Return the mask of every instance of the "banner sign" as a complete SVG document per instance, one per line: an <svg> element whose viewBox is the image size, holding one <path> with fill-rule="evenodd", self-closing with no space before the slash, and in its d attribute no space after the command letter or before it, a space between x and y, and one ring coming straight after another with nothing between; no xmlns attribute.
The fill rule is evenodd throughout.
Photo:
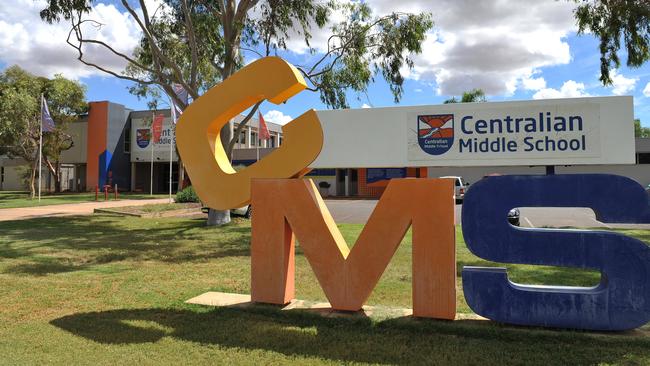
<svg viewBox="0 0 650 366"><path fill-rule="evenodd" d="M484 103L464 103L424 106L328 111L317 111L324 133L324 146L318 158L311 164L312 168L447 166L585 165L592 164L634 164L634 137L632 97L595 97L532 101Z"/></svg>
<svg viewBox="0 0 650 366"><path fill-rule="evenodd" d="M154 138L152 131L151 118L147 119L141 119L135 118L131 120L131 162L151 162L151 148L154 148L154 161L161 162L169 162L169 157L170 143L175 143L174 125L171 118L165 117L162 123L158 139L153 143ZM174 148L173 155L173 161L177 161L177 155Z"/></svg>

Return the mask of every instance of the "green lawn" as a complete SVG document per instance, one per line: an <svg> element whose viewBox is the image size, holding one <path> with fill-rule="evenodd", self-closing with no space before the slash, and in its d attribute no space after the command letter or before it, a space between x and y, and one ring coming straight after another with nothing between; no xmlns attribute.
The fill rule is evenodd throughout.
<svg viewBox="0 0 650 366"><path fill-rule="evenodd" d="M0 191L0 209L5 208L31 207L38 206L87 202L95 200L95 192L49 194L42 194L40 203L37 198L31 200L29 192L17 191ZM151 196L149 194L124 192L118 195L118 199L138 199L167 198L168 194L156 195ZM104 193L100 192L99 197L100 202L104 200ZM113 199L113 194L109 193L109 199Z"/></svg>
<svg viewBox="0 0 650 366"><path fill-rule="evenodd" d="M381 320L360 317L326 318L304 312L281 312L270 305L244 309L204 307L184 304L185 300L210 290L240 293L249 293L250 260L249 255L250 226L248 221L238 219L226 228L206 228L203 220L170 218L164 219L147 219L101 216L84 216L68 218L48 218L0 223L0 364L222 364L348 364L352 363L541 365L570 364L650 364L650 336L632 336L628 334L599 334L504 326L485 321L439 321L404 318ZM410 240L407 236L369 301L370 305L410 307ZM513 278L519 282L573 285L590 285L598 282L599 275L591 272L541 267L508 265ZM311 300L325 299L304 257L297 253L297 298ZM476 258L467 251L459 231L458 238L458 269L465 265L495 265ZM339 225L350 244L360 231L361 225ZM458 282L459 311L469 313ZM631 235L650 241L650 231L626 231ZM647 325L642 332L650 333Z"/></svg>

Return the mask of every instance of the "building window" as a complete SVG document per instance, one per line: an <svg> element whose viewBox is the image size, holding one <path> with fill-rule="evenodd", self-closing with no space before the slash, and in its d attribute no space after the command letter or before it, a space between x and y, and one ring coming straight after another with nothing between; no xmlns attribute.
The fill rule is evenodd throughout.
<svg viewBox="0 0 650 366"><path fill-rule="evenodd" d="M246 131L241 131L239 136L238 143L243 146L247 145L246 144Z"/></svg>
<svg viewBox="0 0 650 366"><path fill-rule="evenodd" d="M251 146L255 147L258 141L257 137L257 133L255 132L251 132Z"/></svg>
<svg viewBox="0 0 650 366"><path fill-rule="evenodd" d="M278 135L278 147L282 145L283 140L282 135Z"/></svg>
<svg viewBox="0 0 650 366"><path fill-rule="evenodd" d="M4 167L0 167L0 183L4 183L5 173L5 169Z"/></svg>
<svg viewBox="0 0 650 366"><path fill-rule="evenodd" d="M125 131L124 144L124 153L125 153L129 154L131 149L131 132L130 128L127 128Z"/></svg>
<svg viewBox="0 0 650 366"><path fill-rule="evenodd" d="M640 164L650 164L650 153L638 153L637 156L637 163Z"/></svg>
<svg viewBox="0 0 650 366"><path fill-rule="evenodd" d="M268 141L268 147L272 148L276 147L276 143L275 145L276 140L276 136L274 135L272 135Z"/></svg>

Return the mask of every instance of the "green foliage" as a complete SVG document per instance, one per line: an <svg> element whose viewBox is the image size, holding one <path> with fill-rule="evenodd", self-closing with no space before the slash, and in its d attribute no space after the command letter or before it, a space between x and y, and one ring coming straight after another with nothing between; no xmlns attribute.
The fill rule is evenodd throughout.
<svg viewBox="0 0 650 366"><path fill-rule="evenodd" d="M11 66L0 75L0 147L0 153L13 157L20 157L26 161L35 169L35 163L38 158L38 147L40 136L40 120L41 94L45 97L48 102L50 112L55 122L55 130L44 134L43 143L43 159L58 183L58 162L62 152L72 147L72 139L66 132L68 124L87 111L87 104L85 100L85 87L77 82L66 79L60 75L56 75L53 79L38 77L29 73L17 66Z"/></svg>
<svg viewBox="0 0 650 366"><path fill-rule="evenodd" d="M601 74L600 79L603 84L608 85L613 84L610 75L610 70L620 67L619 50L623 41L627 59L626 64L630 67L638 67L650 59L650 3L646 0L574 0L580 3L575 11L575 16L579 29L579 34L592 33L600 40L599 50L601 55L600 64Z"/></svg>
<svg viewBox="0 0 650 366"><path fill-rule="evenodd" d="M634 122L635 130L635 137L640 138L650 138L650 128L641 126L640 120L635 118Z"/></svg>
<svg viewBox="0 0 650 366"><path fill-rule="evenodd" d="M201 201L192 186L190 186L178 192L177 193L176 197L175 202L180 203L196 203Z"/></svg>
<svg viewBox="0 0 650 366"><path fill-rule="evenodd" d="M44 135L44 154L50 160L55 162L59 160L62 152L71 148L73 143L72 137L66 132L69 124L79 118L79 115L86 113L88 109L88 105L85 99L85 86L76 81L66 79L62 75L58 74L51 80L49 80L45 83L43 93L48 103L49 110L55 122L56 126L54 131Z"/></svg>
<svg viewBox="0 0 650 366"><path fill-rule="evenodd" d="M58 157L61 151L66 149L65 144L58 143L66 137L65 130L68 123L77 119L79 114L87 112L87 104L85 100L85 87L78 82L65 79L62 75L57 75L51 80L41 77L37 77L23 70L17 66L11 66L0 75L0 136L6 139L2 145L7 148L6 153L29 160L32 158L36 141L39 137L40 121L41 94L47 99L50 112L55 122L56 128L54 132L45 135L44 146L47 157Z"/></svg>
<svg viewBox="0 0 650 366"><path fill-rule="evenodd" d="M444 101L444 104L457 103L467 103L486 102L487 99L483 90L481 89L473 89L473 90L465 92L463 94L460 101L454 97L451 98Z"/></svg>
<svg viewBox="0 0 650 366"><path fill-rule="evenodd" d="M16 66L11 66L0 75L0 145L4 147L2 153L13 157L17 156L29 161L33 161L36 151L38 135L38 116L40 105L40 94L43 88L44 80L36 77Z"/></svg>

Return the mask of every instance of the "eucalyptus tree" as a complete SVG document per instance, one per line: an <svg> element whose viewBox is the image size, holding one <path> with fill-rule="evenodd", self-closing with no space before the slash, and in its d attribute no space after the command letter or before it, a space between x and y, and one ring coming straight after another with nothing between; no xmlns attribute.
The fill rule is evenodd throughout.
<svg viewBox="0 0 650 366"><path fill-rule="evenodd" d="M60 191L60 159L62 152L72 147L72 138L67 132L67 125L88 109L85 99L85 88L77 82L66 79L57 74L53 79L35 76L17 66L10 66L0 76L0 136L1 154L14 158L22 158L29 166L29 174L28 185L33 199L35 191L35 179L38 168L38 158L40 134L40 122L41 94L48 100L50 113L55 121L55 127L53 131L44 134L43 141L43 160L54 178L56 191Z"/></svg>
<svg viewBox="0 0 650 366"><path fill-rule="evenodd" d="M630 67L639 67L650 59L650 0L575 0L578 4L575 12L575 16L579 30L579 34L590 33L599 39L601 82L606 85L611 85L612 81L609 70L619 68L621 64L619 52L623 44L627 56L626 65Z"/></svg>
<svg viewBox="0 0 650 366"><path fill-rule="evenodd" d="M176 104L185 108L185 102L176 97L171 86L180 83L194 100L211 87L226 79L249 61L269 55L283 55L292 40L303 40L314 60L310 64L296 66L309 84L308 90L319 93L321 101L331 108L348 108L348 93L364 93L378 75L386 80L395 101L399 101L402 95L404 78L401 73L404 67L410 68L414 65L410 55L421 52L421 45L433 23L430 14L395 13L374 15L368 3L304 0L165 0L155 9L148 8L143 0L120 0L119 4L132 16L143 36L134 54L126 54L102 39L87 37L84 31L88 26L102 26L89 15L95 0L47 0L47 7L41 11L41 18L48 22L66 21L71 23L67 43L76 50L79 61L116 77L134 82L131 92L142 97L158 97L161 90L173 98ZM128 65L125 70L114 70L85 56L86 47L98 47L125 61ZM232 153L239 131L233 131L233 123L222 128L221 137L228 154ZM324 48L313 47L312 32L316 30L327 31L328 37ZM252 107L238 128L242 130L259 108L259 103ZM217 213L215 221L221 223L229 222L229 211Z"/></svg>

